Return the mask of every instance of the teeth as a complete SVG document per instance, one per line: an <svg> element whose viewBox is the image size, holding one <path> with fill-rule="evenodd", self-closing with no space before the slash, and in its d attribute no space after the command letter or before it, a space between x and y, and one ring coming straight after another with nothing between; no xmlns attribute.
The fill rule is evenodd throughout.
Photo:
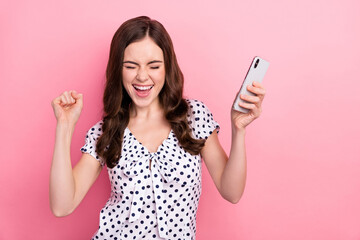
<svg viewBox="0 0 360 240"><path fill-rule="evenodd" d="M138 90L148 90L152 88L152 86L139 86L133 85L135 89L136 88Z"/></svg>

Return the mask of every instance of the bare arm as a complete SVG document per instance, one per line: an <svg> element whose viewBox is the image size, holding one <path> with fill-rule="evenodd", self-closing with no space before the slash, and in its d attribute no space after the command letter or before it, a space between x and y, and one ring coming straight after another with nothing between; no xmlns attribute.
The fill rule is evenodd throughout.
<svg viewBox="0 0 360 240"><path fill-rule="evenodd" d="M213 132L209 138L208 138L202 151L202 156L210 174L219 192L223 198L232 203L237 203L240 199L244 191L246 180L246 165L245 142L245 130L232 137L232 144L229 159L220 144L216 131Z"/></svg>
<svg viewBox="0 0 360 240"><path fill-rule="evenodd" d="M265 90L261 84L254 81L253 86L249 86L248 90L256 94L258 96L251 96L243 97L241 98L251 103L238 104L243 107L251 110L246 114L232 110L231 114L232 124L232 140L230 154L228 158L220 143L216 131L213 132L207 140L201 152L202 156L210 174L219 192L223 198L233 203L237 203L240 199L245 189L246 177L246 165L245 130L246 126L259 116L261 112L261 104L265 94Z"/></svg>
<svg viewBox="0 0 360 240"><path fill-rule="evenodd" d="M83 154L80 160L73 169L71 164L70 149L71 141L75 126L80 114L82 107L82 95L74 92L65 92L60 96L52 101L52 104L57 121L55 143L50 175L49 193L50 207L54 215L59 217L68 215L77 207L100 173L102 168L99 162L90 155L88 154Z"/></svg>

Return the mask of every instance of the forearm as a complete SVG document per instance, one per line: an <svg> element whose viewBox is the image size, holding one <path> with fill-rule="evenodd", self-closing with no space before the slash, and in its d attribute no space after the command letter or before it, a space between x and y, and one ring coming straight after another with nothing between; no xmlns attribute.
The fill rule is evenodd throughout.
<svg viewBox="0 0 360 240"><path fill-rule="evenodd" d="M224 198L233 203L237 203L240 199L243 193L245 187L246 179L246 161L245 138L245 129L239 130L232 130L232 141L230 153L229 158L225 166L223 173L221 177L221 193Z"/></svg>
<svg viewBox="0 0 360 240"><path fill-rule="evenodd" d="M70 154L70 150L71 140L73 133L75 125L71 124L64 124L58 123L56 129L56 133L55 144L51 168L50 175L50 206L53 212L57 216L62 216L66 215L72 211L75 190L75 186L71 162Z"/></svg>

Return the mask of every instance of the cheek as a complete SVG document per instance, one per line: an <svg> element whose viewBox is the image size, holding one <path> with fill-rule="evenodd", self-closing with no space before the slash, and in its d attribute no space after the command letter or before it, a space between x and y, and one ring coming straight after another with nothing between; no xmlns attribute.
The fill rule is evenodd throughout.
<svg viewBox="0 0 360 240"><path fill-rule="evenodd" d="M158 82L162 82L165 81L165 71L159 71L155 73L154 73L152 77L152 78Z"/></svg>
<svg viewBox="0 0 360 240"><path fill-rule="evenodd" d="M132 78L133 73L132 75L132 73L127 71L123 71L123 72L122 76L123 80L124 83L131 82Z"/></svg>

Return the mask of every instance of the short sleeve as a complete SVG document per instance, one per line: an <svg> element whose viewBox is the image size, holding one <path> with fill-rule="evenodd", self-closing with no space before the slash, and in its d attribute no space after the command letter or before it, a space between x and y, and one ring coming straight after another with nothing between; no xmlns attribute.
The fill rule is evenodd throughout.
<svg viewBox="0 0 360 240"><path fill-rule="evenodd" d="M219 124L215 121L211 112L206 105L202 102L198 100L191 100L187 99L187 100L189 107L189 111L187 116L188 118L189 123L193 131L194 137L198 139L207 139L213 132L216 128L217 133L219 133L220 128Z"/></svg>
<svg viewBox="0 0 360 240"><path fill-rule="evenodd" d="M95 159L99 161L102 166L106 165L105 164L105 161L100 157L97 155L96 148L96 144L99 137L101 136L102 132L102 127L103 121L101 120L98 122L88 130L88 131L85 138L85 145L80 149L82 153L87 153L94 157Z"/></svg>

